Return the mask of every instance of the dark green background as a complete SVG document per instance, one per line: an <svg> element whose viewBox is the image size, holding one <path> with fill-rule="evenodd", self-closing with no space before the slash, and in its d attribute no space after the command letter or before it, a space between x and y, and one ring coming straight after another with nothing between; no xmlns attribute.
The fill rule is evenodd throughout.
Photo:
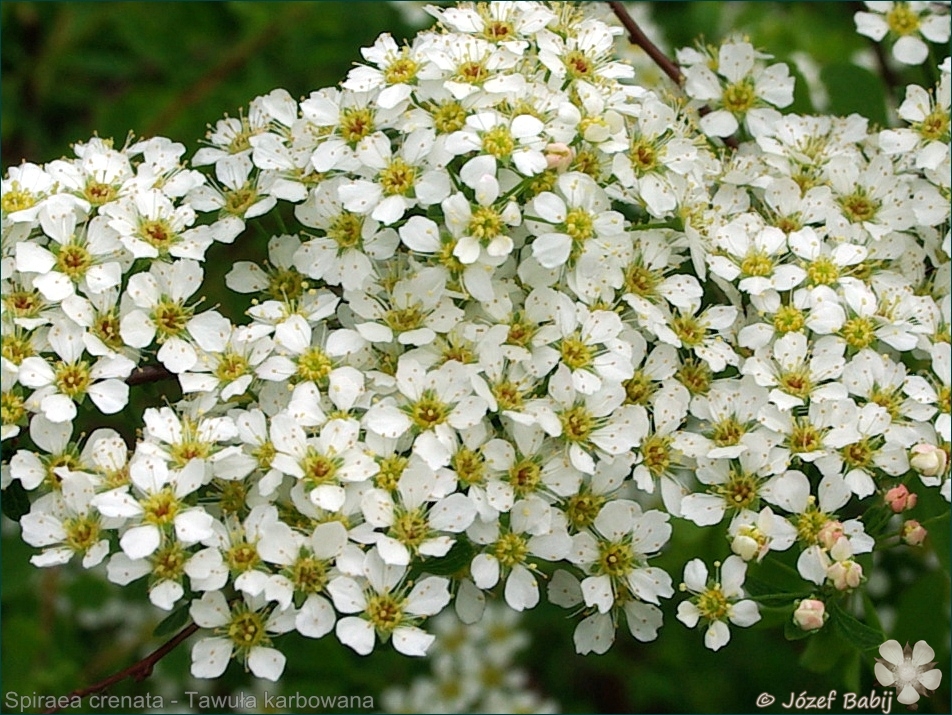
<svg viewBox="0 0 952 715"><path fill-rule="evenodd" d="M4 2L0 4L2 79L1 159L4 169L25 160L41 163L69 153L69 144L96 134L115 137L120 145L130 130L138 136L166 135L196 150L207 126L226 113L234 115L255 96L283 86L297 97L338 82L379 32L388 31L399 39L413 35L391 3L230 2L122 3ZM870 693L874 651L857 658L825 635L790 643L782 635L784 615L766 610L763 622L753 629L732 629L731 645L716 654L703 649L701 632L687 630L674 618L678 597L665 605L665 624L656 643L640 645L622 632L608 656L575 656L571 636L575 624L562 610L544 605L526 617L534 642L522 658L534 688L574 712L754 712L758 694L772 692L778 702L762 712L779 712L791 692L821 696L833 689ZM1 692L60 694L95 681L127 665L162 642L149 636L162 614L148 610L146 620L100 627L85 626L77 613L114 599L145 602L143 585L118 590L76 568L38 571L27 563L32 551L20 541L17 527L4 517L1 594L2 606ZM670 48L685 45L701 34L713 42L733 31L747 33L757 46L785 60L794 49L812 55L822 68L835 114L858 112L884 123L887 91L879 75L848 63L850 55L871 45L853 32L852 3L656 3L654 15ZM949 610L948 552L943 553L944 570L935 570L931 547L924 550L903 549L889 555L880 567L889 580L874 597L878 606L895 614L895 626L886 630L901 641L929 640L945 673L940 693L921 704L920 712L948 712ZM288 635L281 644L290 661L280 686L288 693L375 695L393 683L405 683L425 666L380 648L372 657L360 658L330 637L317 642ZM160 692L179 698L185 690L226 694L248 682L234 663L222 680L198 683L188 678L188 649L181 648L162 663L154 680L117 687L113 693ZM684 563L696 555L710 562L728 553L722 535L679 523L677 537L660 561L679 582ZM235 249L244 257L261 257L265 240L249 240ZM803 84L799 83L792 111L813 111ZM227 265L236 251L216 246L208 265ZM145 388L139 404L162 402L161 389ZM922 513L941 513L947 504L925 497ZM908 588L897 580L902 571L919 579ZM948 548L947 531L933 535L941 550ZM221 282L221 269L210 273L209 283ZM914 69L904 79L922 81Z"/></svg>

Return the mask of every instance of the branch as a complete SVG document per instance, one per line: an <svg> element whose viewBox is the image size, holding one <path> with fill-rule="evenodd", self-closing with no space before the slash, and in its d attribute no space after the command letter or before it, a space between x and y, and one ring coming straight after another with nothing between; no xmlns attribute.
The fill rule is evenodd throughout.
<svg viewBox="0 0 952 715"><path fill-rule="evenodd" d="M76 698L80 698L103 691L127 678L131 678L136 682L140 682L151 675L156 664L185 640L199 630L198 624L192 623L186 627L167 642L139 661L125 669L116 673L97 683L88 687L75 690L57 701L67 703ZM58 713L62 707L54 707L43 712L47 713Z"/></svg>
<svg viewBox="0 0 952 715"><path fill-rule="evenodd" d="M680 87L684 82L685 77L676 63L669 58L650 40L620 1L610 1L608 4L622 25L628 33L628 38L631 43L643 49L650 58ZM737 149L739 145L736 137L721 138L725 145L733 149ZM711 112L710 108L705 106L697 110L701 117Z"/></svg>
<svg viewBox="0 0 952 715"><path fill-rule="evenodd" d="M138 368L125 380L126 384L132 386L169 379L176 378L175 374L171 372L161 365L147 365Z"/></svg>
<svg viewBox="0 0 952 715"><path fill-rule="evenodd" d="M628 33L629 42L643 49L654 62L679 86L683 84L685 78L676 63L671 60L648 38L628 12L623 3L618 1L612 1L607 3Z"/></svg>

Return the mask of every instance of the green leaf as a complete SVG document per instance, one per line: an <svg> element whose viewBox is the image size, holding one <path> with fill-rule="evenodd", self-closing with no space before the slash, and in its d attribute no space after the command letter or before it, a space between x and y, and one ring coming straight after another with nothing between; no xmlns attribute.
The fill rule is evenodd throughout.
<svg viewBox="0 0 952 715"><path fill-rule="evenodd" d="M780 608L792 606L797 600L806 598L810 595L809 592L790 593L767 593L759 595L750 595L751 599L766 607L776 607Z"/></svg>
<svg viewBox="0 0 952 715"><path fill-rule="evenodd" d="M189 605L183 605L171 613L156 626L153 632L153 637L163 637L176 634L190 622Z"/></svg>
<svg viewBox="0 0 952 715"><path fill-rule="evenodd" d="M821 77L828 90L830 101L829 113L844 116L854 113L867 117L873 124L888 125L884 90L882 80L868 70L847 62L829 64L821 70Z"/></svg>
<svg viewBox="0 0 952 715"><path fill-rule="evenodd" d="M468 567L475 553L471 544L466 540L460 538L451 548L445 556L437 559L427 559L422 566L423 571L435 575L448 576Z"/></svg>
<svg viewBox="0 0 952 715"><path fill-rule="evenodd" d="M875 628L863 623L847 612L835 601L830 601L828 605L830 620L837 634L860 650L867 650L879 647L882 643L886 641L886 637L882 630Z"/></svg>
<svg viewBox="0 0 952 715"><path fill-rule="evenodd" d="M30 511L30 501L26 490L19 481L14 481L7 488L2 491L2 497L0 497L0 506L4 515L14 521L19 522L22 517Z"/></svg>

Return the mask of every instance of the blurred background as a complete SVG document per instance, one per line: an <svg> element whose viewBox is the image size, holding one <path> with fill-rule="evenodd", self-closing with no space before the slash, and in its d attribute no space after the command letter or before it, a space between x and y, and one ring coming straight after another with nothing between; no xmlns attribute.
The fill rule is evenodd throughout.
<svg viewBox="0 0 952 715"><path fill-rule="evenodd" d="M390 32L399 42L427 23L421 4L373 2L101 2L4 2L0 6L2 109L0 116L0 160L4 170L25 160L42 163L70 153L69 145L97 134L122 144L130 131L140 138L162 134L197 150L207 127L225 114L236 115L254 97L281 86L297 97L339 82L380 32ZM515 659L526 675L525 687L548 706L567 712L753 712L759 694L772 693L778 701L763 712L779 712L791 694L825 695L832 689L868 694L873 688L873 651L861 657L824 635L792 642L782 638L783 615L765 608L763 621L752 629L734 629L729 647L715 654L703 649L701 633L684 628L675 618L677 597L665 605L665 624L656 643L638 644L623 631L607 656L576 656L571 638L575 623L561 610L544 604L520 621L531 640ZM164 641L153 633L164 614L147 606L144 583L117 590L94 574L71 568L37 570L28 563L33 551L21 542L17 525L2 516L0 687L4 694L64 694L122 669ZM791 64L798 80L794 112L861 113L880 125L887 122L897 94L907 82L926 82L916 71L891 68L853 28L854 3L681 2L677 3L628 3L633 14L668 53L701 37L713 42L734 33L746 34L756 46ZM869 589L887 633L902 643L928 639L942 668L949 663L948 541L939 533L934 549L896 551L876 567L883 573ZM431 664L396 656L386 647L363 659L330 637L317 641L286 635L281 642L289 662L278 690L288 693L373 696L378 709L389 708L380 697L388 687L407 684L430 671ZM182 711L182 694L189 690L204 694L259 693L265 688L233 663L222 680L197 682L188 678L188 647L181 647L163 661L145 684L126 682L110 691L119 694L151 692L180 700L169 712ZM686 561L699 556L709 563L727 551L720 536L686 528L658 562L678 579ZM939 693L920 702L920 712L948 712L949 688L947 668ZM139 407L162 402L165 387L148 386L138 393ZM632 51L642 82L653 82L659 72ZM264 241L237 247L241 258L263 258ZM499 674L489 670L469 674L487 688L497 687ZM208 266L235 260L235 250L210 251ZM939 513L948 506L925 498L923 510ZM212 269L209 281L221 280Z"/></svg>

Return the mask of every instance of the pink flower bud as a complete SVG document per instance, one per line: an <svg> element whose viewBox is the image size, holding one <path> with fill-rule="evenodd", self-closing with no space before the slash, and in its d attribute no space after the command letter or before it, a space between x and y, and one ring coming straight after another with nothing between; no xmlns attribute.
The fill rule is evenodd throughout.
<svg viewBox="0 0 952 715"><path fill-rule="evenodd" d="M844 536L844 530L842 522L832 520L824 524L819 531L817 535L817 540L820 545L829 550L840 538Z"/></svg>
<svg viewBox="0 0 952 715"><path fill-rule="evenodd" d="M924 476L932 477L941 475L945 470L948 458L944 450L934 445L926 443L922 443L913 447L911 451L910 464L914 469Z"/></svg>
<svg viewBox="0 0 952 715"><path fill-rule="evenodd" d="M575 153L574 149L562 142L555 142L547 145L544 152L547 164L547 168L556 170L561 173L567 169L575 157Z"/></svg>
<svg viewBox="0 0 952 715"><path fill-rule="evenodd" d="M926 529L916 520L908 520L903 523L900 532L900 536L904 543L911 546L920 546L924 541L928 533Z"/></svg>
<svg viewBox="0 0 952 715"><path fill-rule="evenodd" d="M824 602L816 599L804 599L798 606L793 615L793 619L796 625L803 630L808 631L817 630L823 626L827 617Z"/></svg>
<svg viewBox="0 0 952 715"><path fill-rule="evenodd" d="M852 559L848 560L834 562L827 570L827 577L833 584L836 589L843 591L856 588L861 582L863 575L862 567Z"/></svg>
<svg viewBox="0 0 952 715"><path fill-rule="evenodd" d="M917 495L910 492L905 485L899 485L887 491L885 495L885 501L894 513L900 513L911 509L917 504Z"/></svg>

